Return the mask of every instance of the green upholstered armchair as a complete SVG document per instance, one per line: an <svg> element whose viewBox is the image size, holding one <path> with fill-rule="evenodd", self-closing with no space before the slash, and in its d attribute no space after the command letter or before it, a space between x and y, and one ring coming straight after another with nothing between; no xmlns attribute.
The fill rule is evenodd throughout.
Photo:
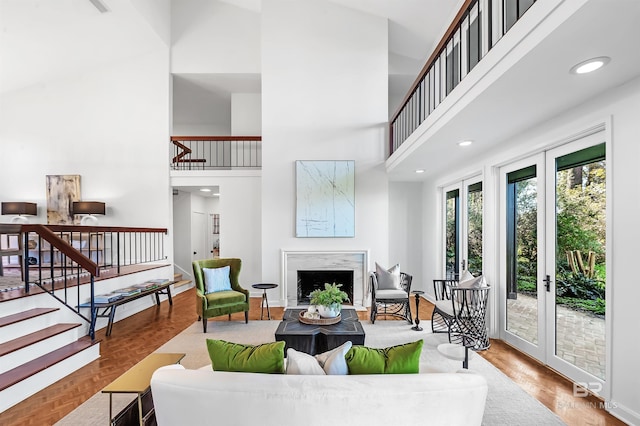
<svg viewBox="0 0 640 426"><path fill-rule="evenodd" d="M232 313L245 311L245 323L248 323L249 299L249 291L243 288L239 284L238 279L241 267L241 259L233 258L222 258L218 259L212 259L193 261L192 265L193 267L197 299L196 304L196 308L199 320L202 319L205 334L207 330L207 322L209 318L228 314L230 319ZM226 291L221 291L205 294L206 288L204 274L202 268L220 268L221 267L230 266L230 279L232 290Z"/></svg>

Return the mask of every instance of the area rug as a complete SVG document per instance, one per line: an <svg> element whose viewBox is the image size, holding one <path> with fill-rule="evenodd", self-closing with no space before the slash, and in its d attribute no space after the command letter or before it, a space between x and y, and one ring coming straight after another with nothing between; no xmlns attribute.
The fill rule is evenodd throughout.
<svg viewBox="0 0 640 426"><path fill-rule="evenodd" d="M0 277L0 292L9 291L22 288L25 284L19 277L9 276Z"/></svg>
<svg viewBox="0 0 640 426"><path fill-rule="evenodd" d="M469 362L469 371L476 374L481 374L487 379L489 386L488 396L482 425L492 426L497 425L563 425L562 420L538 401L530 396L505 375L480 356L473 354ZM210 364L205 341L208 338L220 339L239 343L256 344L274 341L274 333L280 321L252 321L247 324L235 321L210 321L207 334L202 332L202 324L198 321L155 351L187 353L181 363L187 368L194 369ZM420 362L420 372L455 372L461 370L461 362L450 360L440 355L436 348L442 336L430 333L430 321L421 322L424 330L420 332L413 331L409 325L402 321L381 321L371 324L367 321L362 323L366 334L365 345L373 347L385 347L424 339L425 343ZM98 393L92 397L60 421L57 425L84 426L107 423L109 414L109 398L107 394ZM114 413L116 413L135 397L132 395L114 395ZM428 419L428 413L416 413L419 417Z"/></svg>

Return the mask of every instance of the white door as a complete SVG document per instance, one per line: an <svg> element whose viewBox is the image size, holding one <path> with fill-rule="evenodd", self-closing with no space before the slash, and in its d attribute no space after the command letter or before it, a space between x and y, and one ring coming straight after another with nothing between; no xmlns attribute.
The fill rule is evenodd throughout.
<svg viewBox="0 0 640 426"><path fill-rule="evenodd" d="M207 216L201 212L192 212L191 235L192 260L201 260L211 258L210 250L207 250L207 237L208 233L207 220Z"/></svg>
<svg viewBox="0 0 640 426"><path fill-rule="evenodd" d="M600 132L502 167L499 174L501 183L500 252L501 265L500 274L501 335L507 342L597 393L602 394L606 383L606 317L605 313L606 285L606 204L607 188L604 132Z"/></svg>

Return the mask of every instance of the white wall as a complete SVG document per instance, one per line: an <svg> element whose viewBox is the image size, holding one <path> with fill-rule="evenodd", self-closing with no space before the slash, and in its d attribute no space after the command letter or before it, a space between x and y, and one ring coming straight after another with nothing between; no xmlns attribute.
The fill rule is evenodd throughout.
<svg viewBox="0 0 640 426"><path fill-rule="evenodd" d="M25 89L3 94L0 100L0 200L30 201L38 204L38 217L29 219L33 223L46 223L46 175L77 174L81 176L81 192L84 199L105 201L108 213L99 219L101 225L158 227L171 229L171 212L168 162L169 94L168 49L159 43L150 47L148 53L119 61L82 74L59 80L52 80ZM96 291L100 293L142 281L149 278L171 278L171 266L114 280L96 281ZM140 299L118 310L117 320L152 306L152 299ZM168 236L164 247L170 263L173 257L172 244ZM0 221L8 222L12 217L0 215Z"/></svg>
<svg viewBox="0 0 640 426"><path fill-rule="evenodd" d="M202 124L176 123L174 121L172 136L201 136L224 135L230 134L229 126L225 124L206 123Z"/></svg>
<svg viewBox="0 0 640 426"><path fill-rule="evenodd" d="M81 176L82 199L104 201L107 207L107 215L99 218L101 225L160 227L169 227L170 218L168 156L168 50L159 49L151 53L124 61L78 77L48 83L3 95L0 102L0 157L3 161L0 170L0 199L37 202L40 216L30 219L34 223L46 223L46 198L45 175L76 174ZM7 221L11 218L4 216L0 220Z"/></svg>
<svg viewBox="0 0 640 426"><path fill-rule="evenodd" d="M611 387L611 404L613 413L630 423L640 424L640 375L628 373L637 370L637 354L640 350L640 341L629 336L635 336L638 321L636 303L640 298L640 288L637 284L635 260L637 242L640 238L640 230L637 225L640 204L636 196L639 180L636 166L640 158L640 145L637 140L640 129L637 113L640 109L640 79L635 79L607 93L566 112L504 143L503 149L484 161L468 165L467 169L485 171L485 264L494 288L498 289L497 272L498 259L497 228L497 192L494 167L559 142L598 123L610 121L611 139L607 141L613 155L607 158L611 189L611 195L608 200L611 216L608 220L612 233L608 234L608 250L611 261L608 265L608 285L612 296L606 301L609 308L607 319L611 325L608 336L611 340L611 371L608 380ZM427 277L431 269L439 272L442 253L441 217L438 187L463 177L468 170L460 171L426 182L423 193L425 210L425 224L432 223L424 229L425 264L423 271ZM497 331L497 312L494 308L492 321L494 336ZM499 296L494 291L492 300L495 307ZM431 241L437 241L437 247L433 248Z"/></svg>
<svg viewBox="0 0 640 426"><path fill-rule="evenodd" d="M180 0L171 2L172 25L171 29L172 47L171 68L173 73L260 73L260 14L221 1L203 0Z"/></svg>
<svg viewBox="0 0 640 426"><path fill-rule="evenodd" d="M191 193L179 190L178 195L172 195L173 205L173 231L172 236L174 256L174 264L177 266L176 271L184 275L185 273L192 277L191 256Z"/></svg>
<svg viewBox="0 0 640 426"><path fill-rule="evenodd" d="M131 0L132 4L145 19L148 24L168 47L171 42L171 18L170 14L171 8L171 0Z"/></svg>
<svg viewBox="0 0 640 426"><path fill-rule="evenodd" d="M262 1L262 114L263 156L262 181L262 278L267 282L281 282L281 250L370 250L370 259L388 264L388 185L383 165L387 114L387 20L366 15L326 2L316 0L301 2L281 0ZM295 238L295 160L355 160L356 220L355 238ZM282 303L283 289L279 289Z"/></svg>
<svg viewBox="0 0 640 426"><path fill-rule="evenodd" d="M423 278L423 251L422 242L423 226L422 183L418 182L409 183L397 182L389 182L389 265L382 266L389 266L399 263L402 271L413 275L412 290L420 290L424 291L429 287L429 282Z"/></svg>
<svg viewBox="0 0 640 426"><path fill-rule="evenodd" d="M258 136L262 134L262 115L261 94L247 93L234 93L231 97L231 135L238 136Z"/></svg>

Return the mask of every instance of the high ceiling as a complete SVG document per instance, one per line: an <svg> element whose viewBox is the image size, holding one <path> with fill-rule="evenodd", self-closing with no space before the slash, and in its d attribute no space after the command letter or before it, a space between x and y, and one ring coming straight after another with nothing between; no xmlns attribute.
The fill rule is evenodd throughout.
<svg viewBox="0 0 640 426"><path fill-rule="evenodd" d="M2 65L0 72L0 93L60 78L68 77L96 67L106 66L112 61L136 55L145 51L151 43L161 42L156 33L150 30L149 25L141 25L140 20L142 5L162 6L163 1L137 0L100 0L110 9L110 13L102 14L87 0L0 0L0 58ZM460 0L327 0L337 4L377 16L389 19L389 64L392 99L401 97L413 81L434 46L459 8ZM261 0L218 0L260 14ZM206 77L192 83L220 94L220 84ZM244 90L255 90L253 82L248 82L250 87Z"/></svg>
<svg viewBox="0 0 640 426"><path fill-rule="evenodd" d="M389 25L388 41L389 45L390 98L398 98L404 95L425 63L432 50L437 44L465 0L326 0L332 3L375 16L388 19ZM261 0L219 0L257 13L261 11Z"/></svg>
<svg viewBox="0 0 640 426"><path fill-rule="evenodd" d="M555 2L559 7L571 5L578 11L562 18L563 22L529 48L527 54L515 60L502 70L499 78L467 102L451 105L452 116L430 130L427 143L415 146L411 152L388 161L387 167L391 180L419 180L428 178L499 149L514 136L594 97L611 90L640 75L640 58L636 44L640 37L640 0L564 0ZM162 13L154 9L167 8L171 0L102 0L111 11L101 15L89 0L0 0L0 93L64 78L73 78L92 69L107 67L119 60L143 54L166 39L150 17L162 18ZM414 79L461 5L463 0L326 0L330 2L389 19L389 71L391 113ZM185 91L184 96L201 91L214 98L202 101L215 105L227 102L230 87L246 92L260 92L259 75L181 76L177 78L176 89ZM568 73L570 66L585 59L602 55L612 57L611 64L591 75L577 76ZM261 0L207 0L222 2L260 14ZM455 144L462 139L473 139L475 144L463 151ZM194 116L187 111L178 111L173 116ZM427 169L425 174L415 175L414 169ZM222 86L218 78L226 79ZM539 1L542 6L550 3Z"/></svg>
<svg viewBox="0 0 640 426"><path fill-rule="evenodd" d="M388 161L387 169L391 179L401 181L421 180L444 175L452 169L464 174L464 165L476 163L479 158L492 156L510 147L513 140L531 128L551 121L560 114L587 102L595 97L605 94L640 76L640 57L636 43L640 38L640 1L628 0L587 0L582 4L566 2L577 9L535 44L527 42L528 51L520 57L496 62L489 57L485 58L493 68L490 72L500 76L480 91L475 91L474 96L467 92L463 101L449 106L452 112L429 130L426 143L415 144L411 152ZM591 74L577 75L570 73L571 68L583 60L606 55L612 59L608 65ZM475 142L469 147L458 147L457 142L470 139ZM463 92L471 89L465 80L460 86ZM426 173L416 174L417 169L424 169ZM455 99L455 89L450 96Z"/></svg>

